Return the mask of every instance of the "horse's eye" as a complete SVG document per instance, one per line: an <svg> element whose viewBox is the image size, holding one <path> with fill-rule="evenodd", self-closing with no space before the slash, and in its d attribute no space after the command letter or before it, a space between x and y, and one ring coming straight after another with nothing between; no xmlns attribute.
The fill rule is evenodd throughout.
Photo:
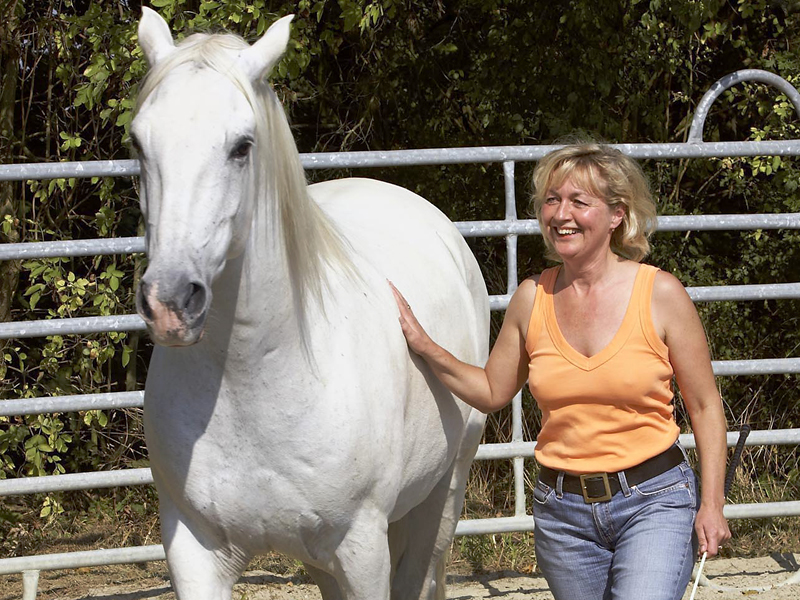
<svg viewBox="0 0 800 600"><path fill-rule="evenodd" d="M231 158L237 159L241 159L245 158L249 155L252 145L252 141L246 140L239 143L234 149L231 153Z"/></svg>

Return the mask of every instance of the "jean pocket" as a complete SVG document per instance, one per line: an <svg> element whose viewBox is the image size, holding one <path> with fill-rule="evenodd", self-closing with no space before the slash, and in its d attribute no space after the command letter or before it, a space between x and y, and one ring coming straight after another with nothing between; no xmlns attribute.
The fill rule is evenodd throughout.
<svg viewBox="0 0 800 600"><path fill-rule="evenodd" d="M540 505L546 505L555 492L553 488L537 479L536 485L534 486L533 497L535 502Z"/></svg>
<svg viewBox="0 0 800 600"><path fill-rule="evenodd" d="M667 494L671 492L689 490L688 498L691 499L691 482L687 472L688 466L679 465L667 471L632 487L635 492L641 496L650 497Z"/></svg>

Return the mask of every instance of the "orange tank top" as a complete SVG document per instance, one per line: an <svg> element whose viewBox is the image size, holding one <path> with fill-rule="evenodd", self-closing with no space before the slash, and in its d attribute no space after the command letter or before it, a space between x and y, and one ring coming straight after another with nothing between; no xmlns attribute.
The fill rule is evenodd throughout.
<svg viewBox="0 0 800 600"><path fill-rule="evenodd" d="M631 467L668 449L677 439L680 431L673 417L672 367L669 361L668 349L655 330L651 315L651 298L657 268L640 264L629 304L620 328L607 346L592 357L587 357L572 348L559 329L553 303L553 290L560 266L545 270L540 276L526 339L526 348L529 355L529 387L542 412L542 427L534 454L541 465L575 474L618 471Z"/></svg>

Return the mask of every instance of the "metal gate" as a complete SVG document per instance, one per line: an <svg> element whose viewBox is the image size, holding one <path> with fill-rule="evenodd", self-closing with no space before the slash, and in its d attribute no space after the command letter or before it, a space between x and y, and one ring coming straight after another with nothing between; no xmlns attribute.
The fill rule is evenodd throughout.
<svg viewBox="0 0 800 600"><path fill-rule="evenodd" d="M507 251L507 293L490 297L492 310L504 310L517 286L517 236L541 234L537 221L517 218L515 192L515 163L536 161L557 146L523 146L304 154L300 156L305 169L378 167L483 163L502 163L505 187L505 219L456 223L464 237L505 236ZM772 85L786 95L800 116L800 94L791 84L774 74L757 70L742 70L722 78L706 93L697 108L686 143L662 144L619 144L614 146L634 158L664 160L707 157L800 156L800 140L745 142L703 142L703 126L710 107L723 91L741 81L754 81ZM460 520L455 534L466 535L533 530L533 517L525 511L524 460L533 457L535 442L523 440L521 393L512 400L512 442L481 445L475 460L513 459L515 510L514 517ZM35 598L39 571L165 559L162 545L0 559L0 574L23 573L25 600ZM0 480L1 496L146 484L153 483L149 468ZM122 331L140 331L146 329L138 314L7 323L0 323L0 339ZM9 400L0 400L0 416L143 407L143 391ZM95 240L9 244L0 245L0 260L138 253L144 252L143 237ZM658 231L696 231L770 229L800 229L800 213L781 214L663 216L658 218ZM0 165L0 181L78 177L138 176L139 164L134 160L12 165ZM718 286L687 288L694 302L735 301L800 298L800 282L763 285ZM712 362L716 376L792 373L800 373L800 358ZM725 506L725 515L730 519L800 515L800 500L796 501L732 505ZM800 445L800 429L752 431L746 445ZM681 443L693 449L694 437L682 434ZM728 446L736 444L737 432L728 432Z"/></svg>

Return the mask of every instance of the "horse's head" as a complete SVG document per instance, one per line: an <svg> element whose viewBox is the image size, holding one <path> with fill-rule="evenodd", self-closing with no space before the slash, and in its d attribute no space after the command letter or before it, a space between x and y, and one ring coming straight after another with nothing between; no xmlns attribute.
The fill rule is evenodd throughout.
<svg viewBox="0 0 800 600"><path fill-rule="evenodd" d="M264 78L283 53L288 42L290 16L275 22L258 42L251 46L234 36L192 36L176 47L166 22L155 12L145 7L138 31L140 44L152 70L140 93L138 108L130 133L141 163L141 208L146 221L146 246L149 264L137 291L137 310L146 322L153 340L161 345L190 345L200 340L211 302L211 285L222 271L227 260L243 253L250 230L255 201L254 191L259 175L255 157L261 116L256 99Z"/></svg>

